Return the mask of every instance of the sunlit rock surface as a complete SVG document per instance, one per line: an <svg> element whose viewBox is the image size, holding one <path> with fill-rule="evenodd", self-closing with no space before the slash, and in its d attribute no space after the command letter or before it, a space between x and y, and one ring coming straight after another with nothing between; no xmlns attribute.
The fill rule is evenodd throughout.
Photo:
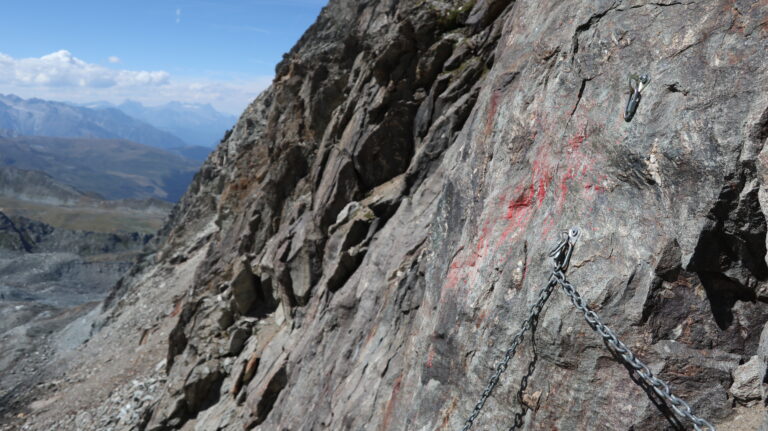
<svg viewBox="0 0 768 431"><path fill-rule="evenodd" d="M28 394L15 422L31 429L459 430L551 270L546 255L561 228L582 227L568 276L589 304L629 347L699 415L726 430L757 429L764 420L763 398L754 403L754 387L743 395L747 362L764 375L767 337L760 337L768 317L764 146L768 133L767 4L758 2L460 1L385 1L333 0L280 65L273 85L251 105L202 168L164 231L165 241L155 261L144 261L115 289L96 332L78 352L49 371L57 386ZM690 429L634 382L560 290L555 292L476 422L476 429L507 429L519 421L519 429L618 430ZM632 122L623 121L630 73L647 73L651 79ZM522 377L529 376L526 390L519 394Z"/></svg>

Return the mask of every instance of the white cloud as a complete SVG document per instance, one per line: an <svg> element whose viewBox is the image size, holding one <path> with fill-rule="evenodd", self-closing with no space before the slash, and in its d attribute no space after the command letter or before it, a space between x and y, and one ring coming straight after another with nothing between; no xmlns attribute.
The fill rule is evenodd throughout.
<svg viewBox="0 0 768 431"><path fill-rule="evenodd" d="M37 58L30 58L16 59L0 53L0 85L44 87L78 87L105 88L119 86L124 87L138 85L163 85L168 83L169 73L162 71L138 71L116 70L93 64L87 63L73 56L69 51L62 50Z"/></svg>
<svg viewBox="0 0 768 431"><path fill-rule="evenodd" d="M181 22L181 10L182 9L178 8L176 10L176 17L175 21L177 25L178 24Z"/></svg>
<svg viewBox="0 0 768 431"><path fill-rule="evenodd" d="M119 57L115 56L109 56L108 59L109 63L116 64L121 62L121 60Z"/></svg>
<svg viewBox="0 0 768 431"><path fill-rule="evenodd" d="M43 99L82 103L100 101L119 103L126 99L136 100L148 105L158 105L173 101L196 103L209 103L221 111L238 114L262 91L271 84L272 76L257 76L252 78L226 81L210 79L173 79L166 71L136 71L117 69L89 63L75 57L68 51L63 50L38 58L16 59L0 52L0 93L13 94L26 98L36 97Z"/></svg>

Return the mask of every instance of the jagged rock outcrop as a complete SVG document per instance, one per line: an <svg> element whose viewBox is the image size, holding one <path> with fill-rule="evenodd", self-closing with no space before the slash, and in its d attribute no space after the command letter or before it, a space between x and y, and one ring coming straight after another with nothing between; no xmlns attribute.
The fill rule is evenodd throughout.
<svg viewBox="0 0 768 431"><path fill-rule="evenodd" d="M764 424L766 336L766 160L764 145L768 136L767 7L760 2L464 1L331 0L317 21L279 65L273 85L254 101L202 168L164 231L165 241L154 262L146 262L119 286L101 329L69 364L66 372L75 382L36 397L68 399L67 408L50 404L28 410L27 429L334 429L459 429L548 275L547 253L559 230L578 225L582 230L568 278L619 337L702 416L724 429L755 429ZM639 387L561 292L556 292L480 416L476 428L631 430L686 429L665 405ZM623 120L629 73L649 73L651 80L632 122ZM131 414L119 415L130 380L156 382L165 381Z"/></svg>

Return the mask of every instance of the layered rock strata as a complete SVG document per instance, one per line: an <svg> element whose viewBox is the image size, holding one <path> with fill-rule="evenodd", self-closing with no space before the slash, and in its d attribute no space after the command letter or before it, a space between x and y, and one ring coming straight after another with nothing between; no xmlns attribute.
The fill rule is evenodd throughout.
<svg viewBox="0 0 768 431"><path fill-rule="evenodd" d="M763 421L767 307L765 144L768 134L767 6L764 2L522 1L455 1L333 0L277 68L274 84L254 101L202 168L164 231L165 242L155 259L140 266L113 292L103 327L65 368L77 381L38 398L68 400L28 411L27 429L107 429L414 430L459 429L550 272L547 253L560 230L576 225L583 230L568 275L590 305L625 343L702 416L724 429L756 429ZM610 353L561 292L555 292L477 422L477 429L586 429L627 430L687 429L690 425L632 381L629 371ZM632 122L623 120L630 73L648 73L651 79ZM139 402L125 398L132 380L156 388Z"/></svg>

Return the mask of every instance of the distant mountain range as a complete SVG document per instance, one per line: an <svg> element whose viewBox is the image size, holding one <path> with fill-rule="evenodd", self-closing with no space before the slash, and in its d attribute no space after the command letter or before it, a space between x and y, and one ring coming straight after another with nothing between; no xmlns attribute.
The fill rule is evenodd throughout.
<svg viewBox="0 0 768 431"><path fill-rule="evenodd" d="M0 128L5 136L45 136L75 138L123 139L158 148L170 149L188 146L182 139L168 132L160 130L145 122L132 117L115 108L94 109L38 99L23 99L13 95L0 95Z"/></svg>
<svg viewBox="0 0 768 431"><path fill-rule="evenodd" d="M43 171L57 181L73 187L83 192L94 193L106 199L139 199L156 198L174 202L184 193L198 167L198 163L171 152L124 140L84 138L24 137L0 138L0 166L10 166L22 169Z"/></svg>
<svg viewBox="0 0 768 431"><path fill-rule="evenodd" d="M209 104L192 104L176 102L172 102L156 107L148 107L134 101L127 101L115 107L128 115L146 122L160 129L171 133L180 138L189 145L209 148L214 147L220 142L226 130L232 128L237 119L235 116L221 113L217 111Z"/></svg>
<svg viewBox="0 0 768 431"><path fill-rule="evenodd" d="M0 165L43 172L64 186L109 200L122 199L159 199L174 202L184 193L201 161L205 160L212 148L235 122L235 116L223 114L208 105L173 102L157 107L147 107L137 102L127 101L117 106L102 102L82 106L33 98L25 99L12 95L0 95ZM30 197L38 192L28 190Z"/></svg>
<svg viewBox="0 0 768 431"><path fill-rule="evenodd" d="M218 143L228 129L234 125L236 117L218 112L210 104L191 104L172 102L162 106L149 107L134 101L126 101L119 105L102 102L79 105L36 99L23 99L14 95L0 95L0 137L35 136L51 136L55 137L123 139L171 151L196 161L203 161Z"/></svg>

